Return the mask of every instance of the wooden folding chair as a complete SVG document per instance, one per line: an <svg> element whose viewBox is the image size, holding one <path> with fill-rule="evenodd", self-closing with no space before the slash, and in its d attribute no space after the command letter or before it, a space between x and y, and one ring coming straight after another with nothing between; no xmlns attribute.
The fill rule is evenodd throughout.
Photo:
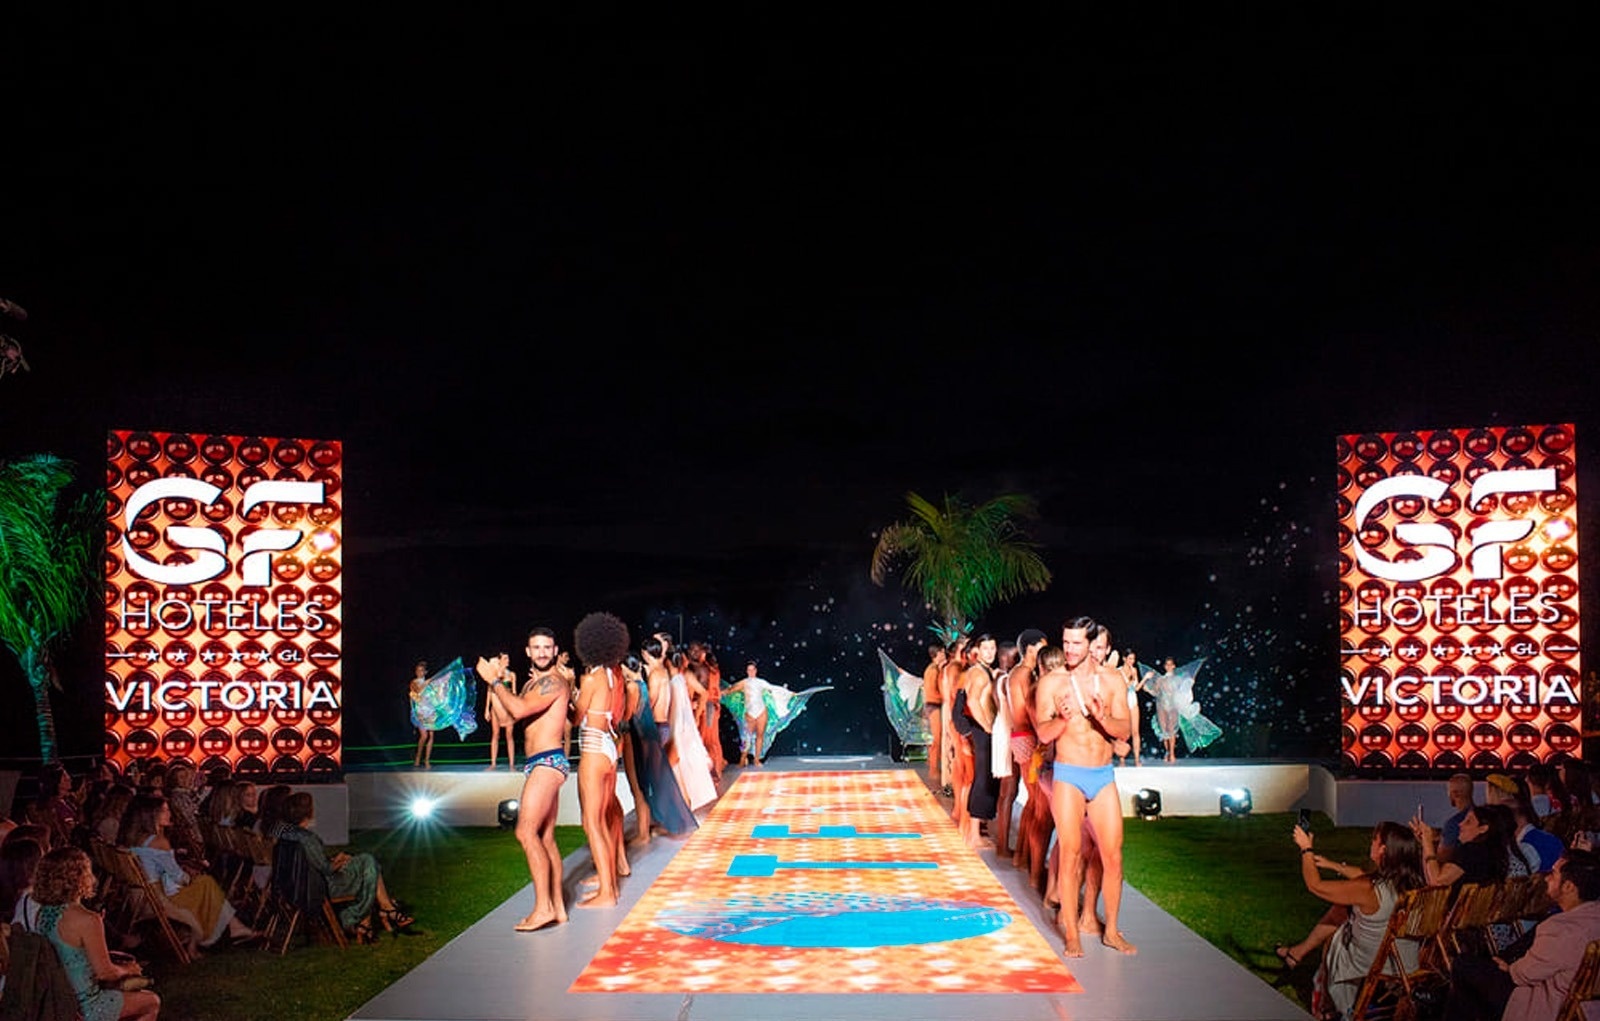
<svg viewBox="0 0 1600 1021"><path fill-rule="evenodd" d="M1351 1013L1352 1021L1375 1017L1387 1009L1398 1016L1407 1008L1414 1008L1413 993L1423 982L1447 977L1425 951L1437 942L1443 927L1452 889L1447 886L1434 886L1411 891L1402 897L1393 911L1373 963L1362 983ZM1412 969L1406 965L1401 953L1400 940L1409 940L1418 947L1418 966Z"/></svg>
<svg viewBox="0 0 1600 1021"><path fill-rule="evenodd" d="M280 839L275 845L272 858L273 872L271 886L274 902L273 916L266 944L269 948L276 946L278 954L284 953L303 923L307 939L312 938L312 926L320 927L333 942L343 950L348 944L337 913L337 906L351 902L353 897L329 897L324 879L308 864L302 846L297 841Z"/></svg>
<svg viewBox="0 0 1600 1021"><path fill-rule="evenodd" d="M1434 940L1434 947L1438 955L1440 972L1448 975L1454 957L1468 949L1470 945L1480 945L1488 939L1488 926L1500 920L1499 911L1508 900L1521 900L1520 877L1499 882L1464 884L1458 887L1446 919Z"/></svg>
<svg viewBox="0 0 1600 1021"><path fill-rule="evenodd" d="M178 935L167 913L167 900L164 893L145 873L137 859L130 850L107 845L106 857L113 874L127 893L132 903L148 908L164 938L181 964L188 964L192 960L186 944Z"/></svg>
<svg viewBox="0 0 1600 1021"><path fill-rule="evenodd" d="M1527 929L1526 920L1532 918L1536 919L1548 914L1551 906L1544 873L1521 877L1513 877L1506 880L1507 894L1501 903L1497 905L1490 924L1509 924L1521 936Z"/></svg>
<svg viewBox="0 0 1600 1021"><path fill-rule="evenodd" d="M1589 942L1556 1021L1584 1021L1585 1015L1584 1005L1589 1001L1600 999L1600 940Z"/></svg>
<svg viewBox="0 0 1600 1021"><path fill-rule="evenodd" d="M260 912L266 909L270 885L266 887L257 886L254 880L254 869L259 866L266 866L270 871L273 861L273 843L252 829L237 827L226 828L232 851L243 862L237 880L237 896L233 898L236 905L246 906L253 912Z"/></svg>

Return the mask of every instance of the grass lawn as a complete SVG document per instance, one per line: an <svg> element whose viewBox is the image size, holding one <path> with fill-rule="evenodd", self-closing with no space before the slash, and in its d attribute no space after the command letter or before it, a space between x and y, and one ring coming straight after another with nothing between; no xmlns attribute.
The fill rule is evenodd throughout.
<svg viewBox="0 0 1600 1021"><path fill-rule="evenodd" d="M1297 969L1286 974L1272 951L1274 944L1298 942L1328 906L1306 891L1301 875L1301 857L1290 836L1297 817L1292 814L1254 814L1243 819L1189 817L1126 821L1124 864L1127 881L1193 931L1272 984L1303 1008L1309 1009L1312 981L1319 954L1313 954ZM1334 828L1326 815L1315 814L1313 826L1318 852L1352 864L1365 862L1372 830L1371 826Z"/></svg>
<svg viewBox="0 0 1600 1021"><path fill-rule="evenodd" d="M352 833L351 849L374 852L390 889L418 919L417 936L381 936L378 944L344 949L322 945L294 947L282 957L256 949L221 949L184 968L174 964L161 947L137 952L148 959L162 1000L162 1021L279 1021L286 1018L335 1021L343 1018L529 883L523 852L509 831L489 828L450 829L432 826ZM556 838L564 856L584 844L582 829L559 826Z"/></svg>
<svg viewBox="0 0 1600 1021"><path fill-rule="evenodd" d="M170 964L158 949L151 952L164 1021L203 1019L250 1021L287 1018L338 1021L528 884L522 852L507 830L420 828L353 833L352 848L376 853L392 890L416 913L423 935L397 938L385 935L376 946L354 946L344 952L329 946L300 946L281 957L256 950L220 950L183 969ZM1284 974L1271 950L1275 943L1299 940L1326 907L1306 892L1300 877L1300 857L1290 837L1293 814L1261 814L1238 820L1204 817L1127 820L1125 863L1128 881L1195 932L1268 981L1301 1006L1308 1005L1316 954L1293 973ZM1370 838L1370 827L1335 828L1320 814L1314 824L1319 849L1341 861L1363 862ZM557 835L564 855L583 845L582 829L562 826Z"/></svg>

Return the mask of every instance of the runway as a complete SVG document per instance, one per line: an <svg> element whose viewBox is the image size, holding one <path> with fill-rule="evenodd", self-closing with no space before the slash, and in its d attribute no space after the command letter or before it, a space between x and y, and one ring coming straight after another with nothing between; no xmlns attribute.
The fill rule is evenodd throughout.
<svg viewBox="0 0 1600 1021"><path fill-rule="evenodd" d="M530 935L511 932L531 903L531 886L509 900L350 1016L367 1021L413 1019L536 1021L786 1018L1055 1019L1303 1020L1306 1013L1130 888L1124 899L1123 928L1141 949L1131 958L1090 943L1087 956L1068 962L1036 896L1016 870L968 850L917 772L880 758L855 761L777 760L735 779L686 840L657 838L635 857L616 909L573 909L569 924ZM568 862L572 882L591 870L584 851Z"/></svg>

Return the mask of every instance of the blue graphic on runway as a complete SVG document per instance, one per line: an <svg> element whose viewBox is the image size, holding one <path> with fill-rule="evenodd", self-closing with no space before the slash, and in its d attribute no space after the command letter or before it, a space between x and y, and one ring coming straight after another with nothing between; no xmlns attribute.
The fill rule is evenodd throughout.
<svg viewBox="0 0 1600 1021"><path fill-rule="evenodd" d="M732 899L664 910L655 915L654 923L681 935L743 945L824 948L875 947L939 943L981 936L1011 924L1011 915L978 903L913 897L815 892Z"/></svg>
<svg viewBox="0 0 1600 1021"><path fill-rule="evenodd" d="M854 825L821 825L816 832L792 832L788 824L762 824L754 827L751 834L753 839L921 839L923 834L912 832L858 832Z"/></svg>
<svg viewBox="0 0 1600 1021"><path fill-rule="evenodd" d="M872 870L939 869L938 863L933 861L858 861L852 860L830 861L780 861L776 855L743 854L734 856L726 874L732 877L772 877L779 869L792 870L817 870L832 871L865 869Z"/></svg>

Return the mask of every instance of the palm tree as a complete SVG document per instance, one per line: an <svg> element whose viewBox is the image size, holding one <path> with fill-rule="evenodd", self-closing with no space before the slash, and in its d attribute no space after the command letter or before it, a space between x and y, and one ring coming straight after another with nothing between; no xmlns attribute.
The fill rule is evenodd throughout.
<svg viewBox="0 0 1600 1021"><path fill-rule="evenodd" d="M48 763L56 760L56 740L48 687L60 687L53 670L52 649L71 632L89 605L95 582L97 522L102 499L89 493L63 506L63 493L73 480L73 464L54 455L40 454L0 463L0 640L20 662L32 690L37 708L41 758Z"/></svg>
<svg viewBox="0 0 1600 1021"><path fill-rule="evenodd" d="M902 582L918 590L937 617L931 627L946 643L970 630L975 619L994 604L1028 591L1044 591L1052 575L1016 520L1037 516L1033 499L1021 494L1003 494L973 508L957 497L946 496L942 510L912 491L906 497L913 518L884 527L872 554L871 579L882 586L892 563L904 556L908 562Z"/></svg>

